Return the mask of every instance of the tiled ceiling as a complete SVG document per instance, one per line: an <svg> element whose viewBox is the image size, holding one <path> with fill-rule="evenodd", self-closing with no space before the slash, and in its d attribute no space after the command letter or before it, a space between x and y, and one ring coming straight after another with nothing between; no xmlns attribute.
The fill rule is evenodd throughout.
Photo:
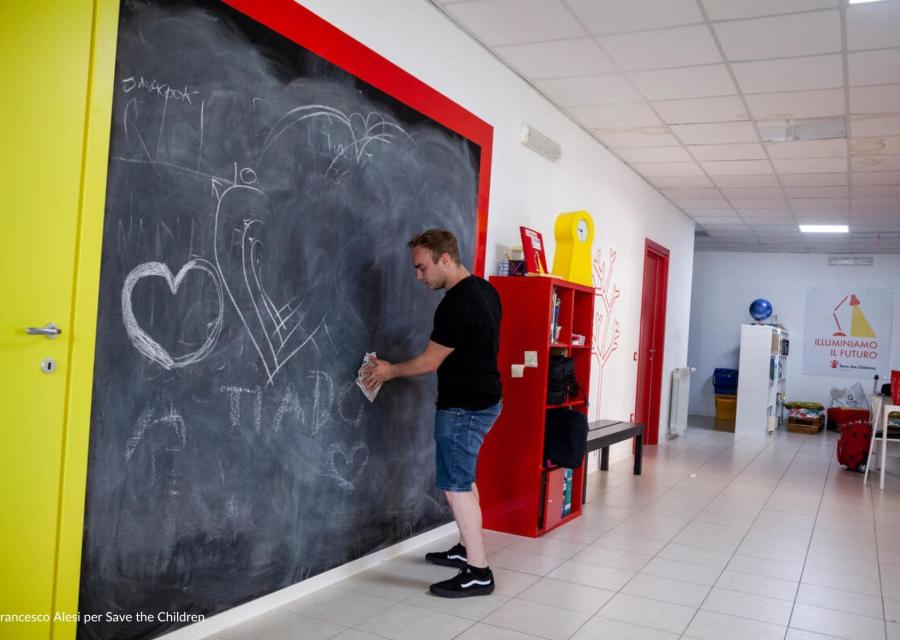
<svg viewBox="0 0 900 640"><path fill-rule="evenodd" d="M829 253L900 253L900 0L888 0L848 6L847 0L431 0L439 8L697 222L697 250L773 251ZM850 235L801 234L797 224L850 224Z"/></svg>

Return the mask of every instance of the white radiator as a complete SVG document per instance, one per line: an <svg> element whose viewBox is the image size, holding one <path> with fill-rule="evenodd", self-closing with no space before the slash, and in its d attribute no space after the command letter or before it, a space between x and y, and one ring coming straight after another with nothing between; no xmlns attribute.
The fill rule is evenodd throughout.
<svg viewBox="0 0 900 640"><path fill-rule="evenodd" d="M687 367L674 369L672 373L672 385L671 389L669 419L667 437L674 438L681 434L687 427L690 386L690 378L694 368Z"/></svg>

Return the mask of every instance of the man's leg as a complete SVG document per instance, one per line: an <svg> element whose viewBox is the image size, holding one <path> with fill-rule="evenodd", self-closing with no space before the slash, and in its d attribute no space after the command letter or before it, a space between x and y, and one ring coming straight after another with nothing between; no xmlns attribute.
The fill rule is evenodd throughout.
<svg viewBox="0 0 900 640"><path fill-rule="evenodd" d="M469 565L480 568L488 566L483 540L482 527L482 517L476 484L473 483L471 492L444 492L447 498L460 532L462 544L465 546Z"/></svg>
<svg viewBox="0 0 900 640"><path fill-rule="evenodd" d="M459 542L462 546L467 547L466 542L461 525L460 525L459 521L456 521L459 531ZM480 498L478 490L476 483L472 483L472 489L476 502L480 506Z"/></svg>

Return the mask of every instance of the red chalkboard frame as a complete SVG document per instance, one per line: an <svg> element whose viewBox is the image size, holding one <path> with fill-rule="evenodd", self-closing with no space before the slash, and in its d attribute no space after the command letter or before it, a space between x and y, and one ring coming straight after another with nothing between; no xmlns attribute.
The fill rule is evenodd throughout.
<svg viewBox="0 0 900 640"><path fill-rule="evenodd" d="M224 3L426 116L479 146L481 151L479 168L476 226L474 240L473 273L484 275L492 149L493 127L458 104L337 28L293 0L223 0Z"/></svg>

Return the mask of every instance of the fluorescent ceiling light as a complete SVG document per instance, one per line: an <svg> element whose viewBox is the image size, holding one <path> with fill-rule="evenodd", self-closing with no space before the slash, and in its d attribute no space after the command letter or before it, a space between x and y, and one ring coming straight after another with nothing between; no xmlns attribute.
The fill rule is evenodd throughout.
<svg viewBox="0 0 900 640"><path fill-rule="evenodd" d="M848 233L849 229L848 225L801 225L799 227L800 231L806 233Z"/></svg>
<svg viewBox="0 0 900 640"><path fill-rule="evenodd" d="M849 0L849 4L860 4L865 3L883 1L881 0Z"/></svg>

